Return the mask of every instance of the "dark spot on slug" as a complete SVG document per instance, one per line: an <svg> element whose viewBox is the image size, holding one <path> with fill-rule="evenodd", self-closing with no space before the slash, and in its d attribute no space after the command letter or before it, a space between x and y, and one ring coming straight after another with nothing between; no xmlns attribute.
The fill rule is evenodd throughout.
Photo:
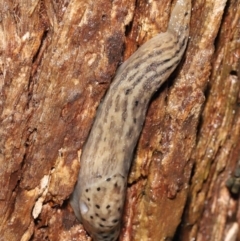
<svg viewBox="0 0 240 241"><path fill-rule="evenodd" d="M100 191L102 189L99 187L98 186L97 191Z"/></svg>
<svg viewBox="0 0 240 241"><path fill-rule="evenodd" d="M89 201L90 201L90 198L86 199Z"/></svg>
<svg viewBox="0 0 240 241"><path fill-rule="evenodd" d="M118 209L119 213L121 210L121 208L119 206Z"/></svg>
<svg viewBox="0 0 240 241"><path fill-rule="evenodd" d="M107 204L106 209L109 209L110 207L110 205L108 205Z"/></svg>
<svg viewBox="0 0 240 241"><path fill-rule="evenodd" d="M134 118L134 122L136 125L136 118Z"/></svg>
<svg viewBox="0 0 240 241"><path fill-rule="evenodd" d="M95 213L95 216L99 217L99 214L97 213Z"/></svg>
<svg viewBox="0 0 240 241"><path fill-rule="evenodd" d="M127 110L128 105L128 101L126 97L124 101L123 99L122 108L122 113L121 114L123 123L127 120L128 114L129 114Z"/></svg>
<svg viewBox="0 0 240 241"><path fill-rule="evenodd" d="M135 106L137 107L139 102L140 101L135 101Z"/></svg>
<svg viewBox="0 0 240 241"><path fill-rule="evenodd" d="M114 185L116 187L118 187L117 181Z"/></svg>
<svg viewBox="0 0 240 241"><path fill-rule="evenodd" d="M127 89L125 92L126 95L128 95L130 91L130 89Z"/></svg>
<svg viewBox="0 0 240 241"><path fill-rule="evenodd" d="M102 227L106 227L100 223L99 226Z"/></svg>
<svg viewBox="0 0 240 241"><path fill-rule="evenodd" d="M110 181L111 179L112 178L107 178L106 181Z"/></svg>
<svg viewBox="0 0 240 241"><path fill-rule="evenodd" d="M96 207L96 208L100 209L100 206L99 205L95 205Z"/></svg>
<svg viewBox="0 0 240 241"><path fill-rule="evenodd" d="M132 126L130 129L129 127L129 130L126 135L126 137L129 137L130 138L132 134L133 130Z"/></svg>
<svg viewBox="0 0 240 241"><path fill-rule="evenodd" d="M184 16L187 16L188 14L188 12L185 12Z"/></svg>
<svg viewBox="0 0 240 241"><path fill-rule="evenodd" d="M109 238L108 237L107 235L105 235L101 237L105 238Z"/></svg>
<svg viewBox="0 0 240 241"><path fill-rule="evenodd" d="M90 216L91 219L93 219L93 216Z"/></svg>
<svg viewBox="0 0 240 241"><path fill-rule="evenodd" d="M105 218L101 218L102 221L106 221L106 219Z"/></svg>
<svg viewBox="0 0 240 241"><path fill-rule="evenodd" d="M111 222L116 223L120 220L116 219Z"/></svg>
<svg viewBox="0 0 240 241"><path fill-rule="evenodd" d="M84 190L87 192L90 190L88 189Z"/></svg>

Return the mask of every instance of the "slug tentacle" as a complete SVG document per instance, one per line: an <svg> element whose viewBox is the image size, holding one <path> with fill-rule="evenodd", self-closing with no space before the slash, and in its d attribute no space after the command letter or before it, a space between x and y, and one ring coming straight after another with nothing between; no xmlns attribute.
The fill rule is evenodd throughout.
<svg viewBox="0 0 240 241"><path fill-rule="evenodd" d="M97 112L96 117L87 141L84 146L81 158L81 165L78 180L71 198L71 204L77 217L83 224L86 229L95 241L115 241L118 237L120 229L122 210L124 206L127 178L134 150L144 123L146 111L150 100L152 96L169 76L179 63L185 50L188 39L191 8L191 0L178 0L172 12L167 32L159 34L145 43L126 61L120 66L112 83L103 101L100 105Z"/></svg>

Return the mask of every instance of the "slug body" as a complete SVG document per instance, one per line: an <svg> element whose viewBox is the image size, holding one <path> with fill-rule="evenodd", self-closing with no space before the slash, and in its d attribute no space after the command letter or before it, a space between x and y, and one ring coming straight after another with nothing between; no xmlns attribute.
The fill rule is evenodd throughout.
<svg viewBox="0 0 240 241"><path fill-rule="evenodd" d="M185 50L188 39L191 4L191 0L178 0L172 12L167 32L159 34L145 43L125 62L121 66L118 70L114 79L103 101L99 106L96 117L87 141L84 146L81 157L79 177L70 201L75 213L77 217L92 237L94 241L114 241L118 238L120 230L122 213L124 204L128 174L134 150L143 126L148 105L152 96L173 71L180 61Z"/></svg>

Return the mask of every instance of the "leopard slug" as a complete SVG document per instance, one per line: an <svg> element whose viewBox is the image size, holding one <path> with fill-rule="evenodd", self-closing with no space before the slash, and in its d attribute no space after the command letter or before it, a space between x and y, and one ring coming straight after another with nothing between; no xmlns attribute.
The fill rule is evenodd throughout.
<svg viewBox="0 0 240 241"><path fill-rule="evenodd" d="M119 68L111 85L97 111L96 117L88 138L83 148L81 158L79 175L78 180L70 200L73 209L76 216L91 236L94 241L115 241L119 235L121 224L121 219L125 198L127 179L134 150L141 132L149 102L152 96L173 71L180 61L187 45L189 33L189 25L191 10L191 0L177 0L171 15L167 31L159 34L148 41L144 44L126 61Z"/></svg>

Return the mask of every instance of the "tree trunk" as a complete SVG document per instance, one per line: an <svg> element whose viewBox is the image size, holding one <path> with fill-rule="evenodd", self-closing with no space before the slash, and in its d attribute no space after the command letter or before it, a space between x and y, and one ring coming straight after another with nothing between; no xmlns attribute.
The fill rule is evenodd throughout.
<svg viewBox="0 0 240 241"><path fill-rule="evenodd" d="M7 241L47 240L51 241L82 240L91 240L75 217L68 200L76 181L80 165L81 150L90 130L99 103L109 86L119 64L128 58L141 45L159 32L165 32L174 2L167 0L146 1L142 0L74 0L70 1L32 0L11 1L1 0L0 13L1 26L0 129L0 240ZM155 95L150 104L144 126L136 151L129 177L127 196L120 240L153 240L198 241L223 240L227 241L240 240L239 227L240 214L238 210L238 187L227 189L225 183L231 176L236 185L239 181L238 168L240 164L240 84L240 0L210 0L206 1L194 0L192 4L192 13L188 46L185 55L177 69Z"/></svg>

